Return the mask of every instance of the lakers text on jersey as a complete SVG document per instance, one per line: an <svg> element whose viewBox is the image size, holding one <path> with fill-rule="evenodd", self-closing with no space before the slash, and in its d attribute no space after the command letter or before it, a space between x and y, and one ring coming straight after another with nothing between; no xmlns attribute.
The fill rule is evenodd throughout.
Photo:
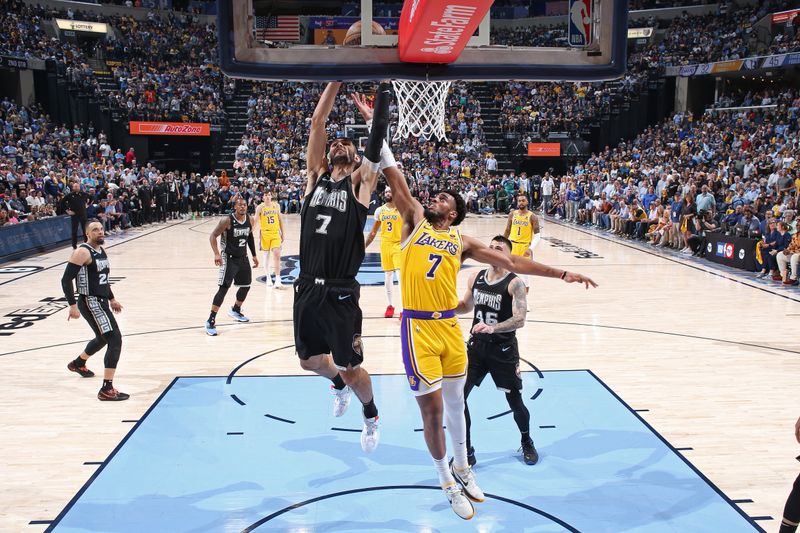
<svg viewBox="0 0 800 533"><path fill-rule="evenodd" d="M461 265L462 240L458 229L437 230L426 220L422 220L402 245L401 272L401 286L404 309L401 326L401 340L403 359L410 387L415 394L421 395L440 388L442 379L463 377L466 372L467 359L463 336L454 311L458 301L456 290L456 277Z"/></svg>

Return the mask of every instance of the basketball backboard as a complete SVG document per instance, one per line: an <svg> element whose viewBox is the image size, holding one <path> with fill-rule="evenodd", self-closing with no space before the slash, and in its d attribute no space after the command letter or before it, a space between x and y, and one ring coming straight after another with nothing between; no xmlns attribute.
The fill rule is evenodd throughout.
<svg viewBox="0 0 800 533"><path fill-rule="evenodd" d="M219 0L220 65L225 73L233 77L274 80L319 81L365 81L385 79L420 80L539 80L592 81L620 77L624 71L626 60L627 0L568 0L564 15L539 19L499 18L486 15L456 60L448 64L402 62L397 49L399 20L403 3L399 1L352 0L348 2L328 0ZM345 35L355 22L361 22L361 44L344 46ZM440 0L413 0L413 5L436 2ZM373 22L380 24L385 34L374 32ZM550 33L549 38L533 40L533 36ZM548 25L552 31L541 30L542 24ZM479 0L463 0L460 5Z"/></svg>

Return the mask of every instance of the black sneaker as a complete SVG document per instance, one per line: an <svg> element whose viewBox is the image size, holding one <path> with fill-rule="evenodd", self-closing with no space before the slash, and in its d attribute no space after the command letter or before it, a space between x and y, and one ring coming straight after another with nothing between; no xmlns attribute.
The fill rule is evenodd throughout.
<svg viewBox="0 0 800 533"><path fill-rule="evenodd" d="M469 466L471 467L475 465L477 463L475 455L475 451L474 447L470 446L468 450L467 457Z"/></svg>
<svg viewBox="0 0 800 533"><path fill-rule="evenodd" d="M535 448L533 441L529 440L528 442L522 444L521 449L523 453L523 457L524 461L527 465L534 465L538 462L539 458L538 452Z"/></svg>
<svg viewBox="0 0 800 533"><path fill-rule="evenodd" d="M84 378L88 378L92 377L96 374L85 366L85 365L81 367L77 367L73 361L69 362L67 367L69 371L77 373Z"/></svg>
<svg viewBox="0 0 800 533"><path fill-rule="evenodd" d="M99 400L104 401L121 401L129 399L130 395L122 392L120 392L113 388L109 389L102 389L99 391L97 396Z"/></svg>

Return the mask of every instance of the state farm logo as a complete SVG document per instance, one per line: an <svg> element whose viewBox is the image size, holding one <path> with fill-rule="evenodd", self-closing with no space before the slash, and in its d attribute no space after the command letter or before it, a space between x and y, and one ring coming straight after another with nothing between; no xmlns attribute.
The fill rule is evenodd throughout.
<svg viewBox="0 0 800 533"><path fill-rule="evenodd" d="M461 38L476 12L476 8L471 6L453 5L447 5L438 20L432 20L430 23L431 30L428 31L428 36L422 43L427 46L420 51L441 55L450 54L453 50L458 42Z"/></svg>

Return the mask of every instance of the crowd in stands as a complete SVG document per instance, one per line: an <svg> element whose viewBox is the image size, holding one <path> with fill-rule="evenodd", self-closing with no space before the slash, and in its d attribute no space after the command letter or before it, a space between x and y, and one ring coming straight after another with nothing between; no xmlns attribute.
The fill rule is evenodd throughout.
<svg viewBox="0 0 800 533"><path fill-rule="evenodd" d="M763 239L760 249L764 264L762 275L793 285L797 285L797 267L788 276L786 267L793 253L800 252L800 236L796 237L800 182L800 131L796 117L797 92L785 91L776 95L767 90L765 94L745 96L752 101L774 98L778 108L754 110L719 111L696 118L690 114L676 114L670 119L645 131L631 141L592 156L562 176L545 176L542 183L544 212L569 222L594 227L627 239L638 239L659 247L671 247L683 253L702 256L706 253L705 238L709 232L723 231L740 236ZM792 242L795 247L784 252ZM777 238L785 232L790 236Z"/></svg>

